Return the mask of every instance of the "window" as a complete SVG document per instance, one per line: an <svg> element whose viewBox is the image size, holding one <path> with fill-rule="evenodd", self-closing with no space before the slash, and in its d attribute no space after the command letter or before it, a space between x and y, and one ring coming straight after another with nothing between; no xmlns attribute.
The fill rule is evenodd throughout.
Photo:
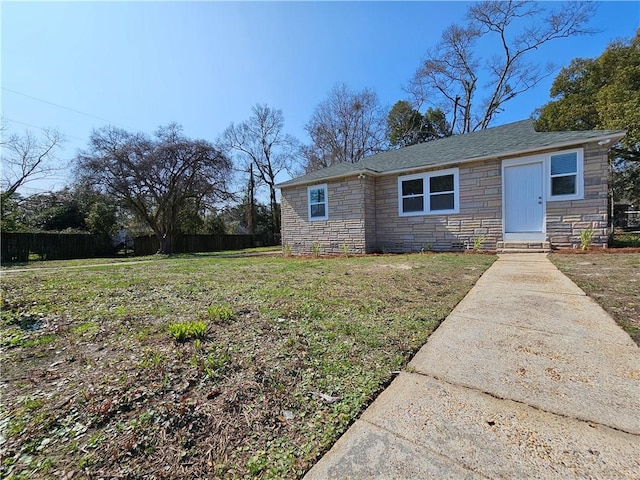
<svg viewBox="0 0 640 480"><path fill-rule="evenodd" d="M454 174L450 174L446 175L429 177L430 189L430 211L443 210L453 210L455 206L454 195Z"/></svg>
<svg viewBox="0 0 640 480"><path fill-rule="evenodd" d="M308 198L308 213L309 221L326 220L328 219L328 208L327 185L318 185L312 186L307 188Z"/></svg>
<svg viewBox="0 0 640 480"><path fill-rule="evenodd" d="M570 151L570 152L555 154L550 156L550 162L549 166L550 172L550 181L549 192L550 200L558 200L577 199L582 198L582 151Z"/></svg>
<svg viewBox="0 0 640 480"><path fill-rule="evenodd" d="M399 212L400 216L432 214L441 214L458 213L459 208L458 201L458 169L447 170L401 177L398 179L399 185Z"/></svg>
<svg viewBox="0 0 640 480"><path fill-rule="evenodd" d="M402 191L402 212L422 212L424 209L424 187L423 178L414 179L403 181L401 185Z"/></svg>

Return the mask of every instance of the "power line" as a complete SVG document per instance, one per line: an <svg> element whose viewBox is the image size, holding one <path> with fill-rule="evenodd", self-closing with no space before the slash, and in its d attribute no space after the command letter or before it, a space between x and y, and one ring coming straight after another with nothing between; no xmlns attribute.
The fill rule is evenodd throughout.
<svg viewBox="0 0 640 480"><path fill-rule="evenodd" d="M110 124L117 125L130 130L136 130L128 126L100 117L83 112L73 108L68 107L33 96L4 87L0 87L3 90L35 100L47 104L60 108L71 111L78 114L83 115L87 117L99 120Z"/></svg>
<svg viewBox="0 0 640 480"><path fill-rule="evenodd" d="M47 131L49 129L35 125L17 120L16 120L3 116L2 119L5 120L12 122L39 129L43 131ZM64 138L65 137L72 138L78 140L79 140L85 143L89 142L85 139L80 138L75 136L69 135L63 133Z"/></svg>

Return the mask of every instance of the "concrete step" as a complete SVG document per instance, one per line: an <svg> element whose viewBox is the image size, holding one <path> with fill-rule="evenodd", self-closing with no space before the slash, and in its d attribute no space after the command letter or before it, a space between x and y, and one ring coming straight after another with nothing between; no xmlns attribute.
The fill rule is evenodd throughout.
<svg viewBox="0 0 640 480"><path fill-rule="evenodd" d="M497 243L496 249L498 253L547 253L551 251L551 244L547 241L501 241Z"/></svg>

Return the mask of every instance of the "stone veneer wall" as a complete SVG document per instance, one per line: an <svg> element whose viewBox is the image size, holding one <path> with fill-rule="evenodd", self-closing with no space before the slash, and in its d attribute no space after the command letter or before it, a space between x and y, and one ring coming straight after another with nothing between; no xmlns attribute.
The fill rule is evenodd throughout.
<svg viewBox="0 0 640 480"><path fill-rule="evenodd" d="M593 228L594 232L591 245L599 247L608 247L608 163L607 148L594 144L584 146L584 199L580 200L555 202L547 202L546 228L547 232L547 237L553 248L577 248L581 246L580 232L589 228Z"/></svg>
<svg viewBox="0 0 640 480"><path fill-rule="evenodd" d="M497 241L502 240L501 173L501 162L497 160L489 160L459 166L460 199L460 210L458 214L446 215L425 215L400 217L398 211L398 175L377 178L377 250L393 252L414 252L422 249L445 250L457 250L473 248L475 239L484 238L482 249L495 249Z"/></svg>
<svg viewBox="0 0 640 480"><path fill-rule="evenodd" d="M377 240L376 197L377 199L376 187L376 179L368 175L364 183L365 188L363 193L364 195L365 232L365 251L368 253L375 251L377 248L376 244Z"/></svg>
<svg viewBox="0 0 640 480"><path fill-rule="evenodd" d="M370 251L367 247L367 239L371 241L372 231L375 236L375 222L371 222L373 205L371 199L375 197L374 180L370 178L359 178L355 176L327 183L328 207L328 220L308 222L307 185L282 188L282 247L289 246L294 254L312 254L315 242L319 243L321 253L343 253L343 248L348 248L349 253L364 253ZM365 196L365 184L369 187ZM368 220L371 224L364 228Z"/></svg>
<svg viewBox="0 0 640 480"><path fill-rule="evenodd" d="M329 217L327 221L309 222L307 218L307 186L282 188L282 245L290 246L294 254L311 254L314 242L320 242L320 253L342 253L345 244L351 253L367 253L379 251L402 252L419 251L424 248L438 250L457 250L473 248L475 239L485 238L481 248L493 250L502 238L502 182L501 159L459 165L460 198L460 213L452 215L428 215L400 217L398 213L398 175L374 178L369 175L365 178L351 177L328 183ZM580 246L580 232L588 228L594 228L593 245L606 247L608 235L607 222L608 168L607 149L594 144L584 146L584 200L546 202L546 220L547 238L554 248L576 248Z"/></svg>

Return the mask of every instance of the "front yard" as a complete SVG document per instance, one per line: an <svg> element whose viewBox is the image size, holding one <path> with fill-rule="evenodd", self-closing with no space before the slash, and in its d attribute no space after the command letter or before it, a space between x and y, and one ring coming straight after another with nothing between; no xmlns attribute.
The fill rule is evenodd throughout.
<svg viewBox="0 0 640 480"><path fill-rule="evenodd" d="M552 262L590 296L600 304L633 339L640 346L640 253L617 253L612 249L609 253L563 254L555 253L550 256Z"/></svg>
<svg viewBox="0 0 640 480"><path fill-rule="evenodd" d="M272 257L228 258L224 255L199 255L152 259L146 263L93 266L74 260L72 269L3 270L1 340L0 478L295 478L303 475L416 352L495 258L487 255L428 254L350 258L306 259Z"/></svg>

